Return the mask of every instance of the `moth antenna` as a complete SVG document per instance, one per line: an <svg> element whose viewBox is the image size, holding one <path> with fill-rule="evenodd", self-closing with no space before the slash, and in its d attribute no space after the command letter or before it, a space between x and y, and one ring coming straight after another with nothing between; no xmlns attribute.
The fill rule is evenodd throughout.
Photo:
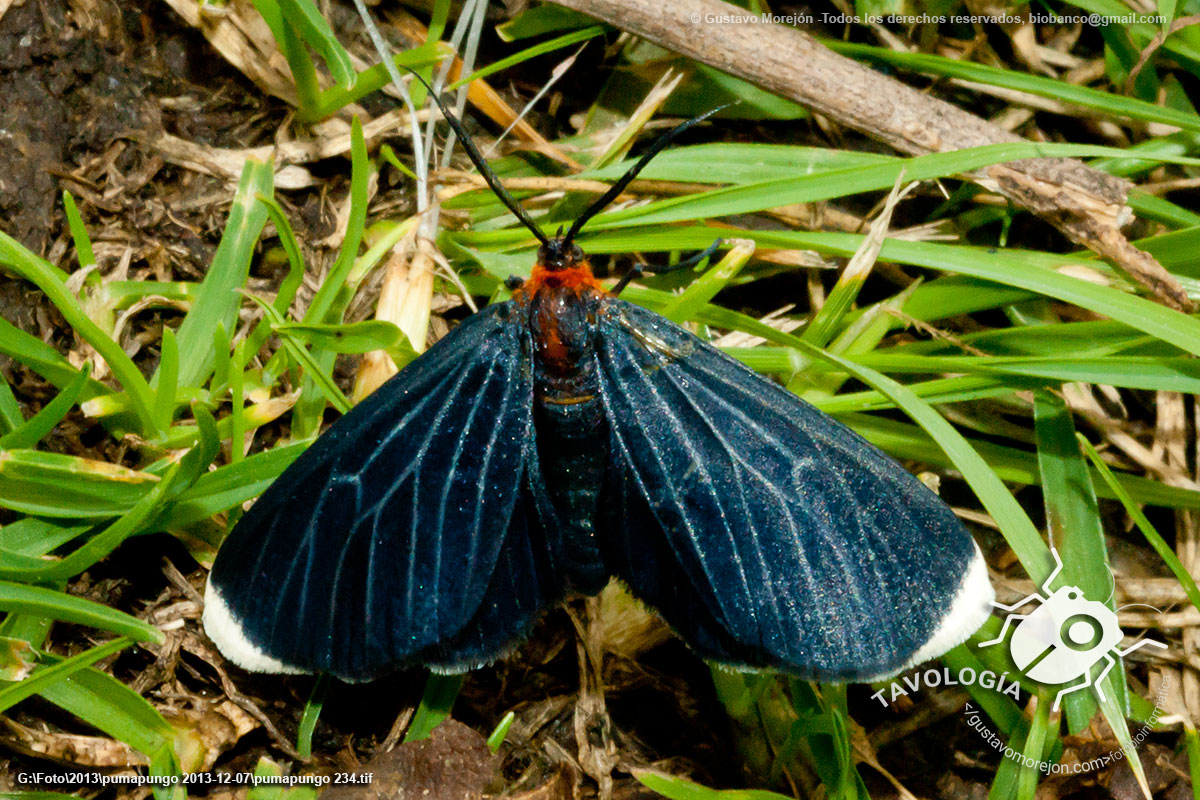
<svg viewBox="0 0 1200 800"><path fill-rule="evenodd" d="M396 65L411 73L413 77L425 86L430 96L438 106L446 121L460 140L469 158L483 177L486 183L501 201L541 243L548 244L549 240L540 230L528 213L503 185L484 159L476 145L463 126L461 122L422 76L412 69L402 65Z"/></svg>
<svg viewBox="0 0 1200 800"><path fill-rule="evenodd" d="M563 246L569 245L580 231L585 223L616 199L653 158L677 137L684 132L717 113L741 101L737 101L716 107L677 126L658 138L636 164L632 167L597 200L574 221L563 241Z"/></svg>

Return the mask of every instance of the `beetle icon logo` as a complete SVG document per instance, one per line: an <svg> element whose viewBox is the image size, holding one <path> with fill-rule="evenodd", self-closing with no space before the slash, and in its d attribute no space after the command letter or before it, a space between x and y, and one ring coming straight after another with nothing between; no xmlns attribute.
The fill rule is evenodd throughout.
<svg viewBox="0 0 1200 800"><path fill-rule="evenodd" d="M1064 568L1057 551L1051 548L1056 567L1042 586L1042 592L1032 594L1008 606L993 601L993 605L1009 613L997 638L981 643L980 648L1001 643L1014 621L1019 621L1011 637L1009 651L1016 665L1028 678L1046 685L1063 685L1084 677L1084 682L1059 690L1052 709L1058 711L1063 695L1094 685L1100 698L1105 699L1101 684L1116 662L1113 655L1124 656L1146 645L1166 648L1166 644L1145 638L1123 650L1116 649L1123 637L1116 614L1104 603L1086 599L1079 587L1067 586L1051 591L1050 585ZM1020 607L1037 600L1040 604L1028 614L1015 614ZM1091 668L1102 659L1107 663L1093 682Z"/></svg>

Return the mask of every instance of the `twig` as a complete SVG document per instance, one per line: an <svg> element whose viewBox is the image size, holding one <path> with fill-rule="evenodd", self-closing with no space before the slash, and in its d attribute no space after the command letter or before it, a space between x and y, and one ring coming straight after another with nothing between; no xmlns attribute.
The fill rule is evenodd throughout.
<svg viewBox="0 0 1200 800"><path fill-rule="evenodd" d="M589 15L672 50L763 87L908 154L942 152L996 143L1022 141L1019 137L983 119L828 50L805 32L779 24L719 22L747 18L746 10L718 0L554 0L557 4ZM1112 261L1166 305L1189 312L1193 306L1180 285L1153 257L1130 244L1119 229L1133 216L1124 202L1130 183L1090 168L1077 160L1046 158L1012 162L983 169L973 179L1047 220L1071 239Z"/></svg>

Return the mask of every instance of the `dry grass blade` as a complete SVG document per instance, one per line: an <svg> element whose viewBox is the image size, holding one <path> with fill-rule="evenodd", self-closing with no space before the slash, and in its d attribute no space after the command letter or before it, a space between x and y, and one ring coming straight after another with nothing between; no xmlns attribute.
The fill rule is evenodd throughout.
<svg viewBox="0 0 1200 800"><path fill-rule="evenodd" d="M293 105L298 102L298 96L289 69L263 19L255 10L250 0L233 0L224 7L225 13L215 17L204 14L204 4L188 0L163 0L191 26L198 29L220 54L224 58L264 91Z"/></svg>

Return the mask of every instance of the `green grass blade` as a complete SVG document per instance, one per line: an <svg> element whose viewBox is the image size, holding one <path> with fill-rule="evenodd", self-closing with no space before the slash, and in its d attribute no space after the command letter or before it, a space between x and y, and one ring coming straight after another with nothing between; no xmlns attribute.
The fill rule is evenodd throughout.
<svg viewBox="0 0 1200 800"><path fill-rule="evenodd" d="M495 754L503 744L506 737L515 719L515 713L512 711L508 711L496 726L488 737L486 743L490 751Z"/></svg>
<svg viewBox="0 0 1200 800"><path fill-rule="evenodd" d="M1079 279L1038 265L1045 257L1038 254L1010 250L990 252L986 249L889 239L881 246L880 259L974 277L1021 288L1090 310L1170 343L1189 353L1200 354L1200 320L1145 299ZM825 234L789 233L781 236L794 246L811 248L829 254L851 255L863 238L853 234ZM1066 264L1075 262L1069 257L1054 257L1049 263Z"/></svg>
<svg viewBox="0 0 1200 800"><path fill-rule="evenodd" d="M157 394L154 411L161 430L165 431L169 429L173 420L180 367L179 351L175 335L170 328L164 326L161 343L161 354L159 367L155 375L155 383ZM214 354L214 364L216 359Z"/></svg>
<svg viewBox="0 0 1200 800"><path fill-rule="evenodd" d="M286 317L289 309L303 280L305 272L305 262L291 225L281 206L272 197L260 194L256 197L264 206L276 230L288 261L288 271L281 283L272 305L280 316ZM263 320L247 338L246 352L252 355L257 353L270 335L270 328L267 322Z"/></svg>
<svg viewBox="0 0 1200 800"><path fill-rule="evenodd" d="M196 523L260 495L311 442L301 441L277 447L248 457L238 462L201 475L192 486L181 493L164 511L157 524L163 529L186 526Z"/></svg>
<svg viewBox="0 0 1200 800"><path fill-rule="evenodd" d="M289 336L298 342L320 350L345 354L358 354L379 350L388 350L398 345L404 337L399 328L391 322L380 320L365 320L357 323L325 324L311 324L282 322L272 327L274 331L282 336Z"/></svg>
<svg viewBox="0 0 1200 800"><path fill-rule="evenodd" d="M348 89L352 86L358 75L348 53L338 40L327 22L312 0L277 0L286 23L294 27L306 44L319 54L334 80L341 86Z"/></svg>
<svg viewBox="0 0 1200 800"><path fill-rule="evenodd" d="M360 121L355 116L351 130L351 169L350 212L344 239L337 259L316 293L302 321L307 324L333 324L340 323L349 295L343 291L356 262L364 231L368 199L368 184L371 167L368 159ZM318 432L327 398L344 413L349 407L348 402L332 382L326 386L323 378L334 370L335 354L331 352L304 353L312 358L303 383L301 395L292 413L292 432L296 438L309 438ZM321 392L312 391L319 386Z"/></svg>
<svg viewBox="0 0 1200 800"><path fill-rule="evenodd" d="M1097 358L1037 357L922 356L908 354L903 347L854 357L855 362L889 373L943 374L950 373L1006 375L1040 380L1039 383L1081 382L1155 391L1175 391L1185 393L1200 393L1200 362L1192 358L1122 356ZM762 371L783 372L792 364L792 356L780 347L761 352L764 348L731 349L730 354Z"/></svg>
<svg viewBox="0 0 1200 800"><path fill-rule="evenodd" d="M90 239L73 197L69 191L63 191L63 203L66 220L76 251L77 262L81 269L89 267L96 263Z"/></svg>
<svg viewBox="0 0 1200 800"><path fill-rule="evenodd" d="M639 175L644 179L709 184L750 184L774 180L783 174L806 174L892 163L895 157L882 154L829 148L744 142L721 142L672 148L658 155ZM632 166L637 159L626 159L619 162L580 173L579 178L617 180ZM1172 152L1173 156L1186 155L1181 152Z"/></svg>
<svg viewBox="0 0 1200 800"><path fill-rule="evenodd" d="M320 94L320 84L315 64L305 45L299 32L284 16L277 0L250 0L269 29L290 70L295 88L299 113L303 115L318 104Z"/></svg>
<svg viewBox="0 0 1200 800"><path fill-rule="evenodd" d="M541 55L592 39L608 30L604 26L594 25L577 31L571 32L533 46L495 62L453 82L442 91L449 93L476 80L484 78Z"/></svg>
<svg viewBox="0 0 1200 800"><path fill-rule="evenodd" d="M176 748L169 743L165 743L154 752L150 754L149 774L153 777L160 778L168 777L173 779L170 783L156 782L151 785L151 790L155 800L186 800L187 794L185 786L181 783L183 772L176 754Z"/></svg>
<svg viewBox="0 0 1200 800"><path fill-rule="evenodd" d="M652 225L722 217L755 212L795 203L816 202L865 192L890 189L902 176L907 181L929 180L967 173L992 165L1026 158L1049 157L1074 157L1122 154L1118 149L1095 146L1016 142L989 145L909 158L898 158L886 163L834 170L813 174L781 178L657 201L643 205L599 215L587 227L593 232L631 224ZM1192 163L1194 159L1173 158L1169 161Z"/></svg>
<svg viewBox="0 0 1200 800"><path fill-rule="evenodd" d="M633 771L634 777L645 787L671 800L791 800L790 796L764 790L715 790L680 777L638 769Z"/></svg>
<svg viewBox="0 0 1200 800"><path fill-rule="evenodd" d="M431 732L444 720L449 717L455 700L461 688L464 678L464 674L440 674L431 672L427 680L421 701L405 735L404 742L418 741L428 738Z"/></svg>
<svg viewBox="0 0 1200 800"><path fill-rule="evenodd" d="M132 470L113 464L68 455L27 450L0 450L0 506L31 515L70 519L118 516L131 508L160 479L153 474Z"/></svg>
<svg viewBox="0 0 1200 800"><path fill-rule="evenodd" d="M1179 228L1193 227L1200 224L1200 215L1157 196L1138 190L1131 190L1127 196L1126 202L1139 218L1143 218Z"/></svg>
<svg viewBox="0 0 1200 800"><path fill-rule="evenodd" d="M1089 165L1115 176L1128 177L1132 178L1150 171L1157 167L1159 162L1155 160L1158 156L1185 156L1200 149L1200 135L1190 131L1179 131L1169 135L1151 138L1126 148L1128 155L1123 158L1100 158L1090 161ZM1138 158L1138 153L1150 156L1146 159Z"/></svg>
<svg viewBox="0 0 1200 800"><path fill-rule="evenodd" d="M219 322L230 333L236 330L241 297L237 290L245 285L257 241L267 219L266 208L255 199L258 194L270 195L273 187L273 165L249 159L243 169L224 232L204 280L195 290L195 301L179 327L177 334L178 350L190 356L179 365L178 382L180 386L198 386L203 384L213 369L215 358L210 346L213 331Z"/></svg>
<svg viewBox="0 0 1200 800"><path fill-rule="evenodd" d="M275 299L272 304L280 314L286 314L302 282L306 269L304 259L290 222L276 200L272 197L260 194L256 197L265 207L271 220L275 226L280 241L288 261L288 270L281 283Z"/></svg>
<svg viewBox="0 0 1200 800"><path fill-rule="evenodd" d="M893 186L879 215L871 224L868 234L863 238L861 245L842 270L841 274L822 306L812 317L800 335L800 339L815 347L825 347L833 340L843 323L844 318L852 307L876 262L881 244L885 236L900 194L900 180Z"/></svg>
<svg viewBox="0 0 1200 800"><path fill-rule="evenodd" d="M0 690L0 714L23 699L40 693L48 686L62 680L79 671L88 667L104 658L133 644L133 640L122 637L105 644L92 648L44 669L39 669L22 681L5 685Z"/></svg>
<svg viewBox="0 0 1200 800"><path fill-rule="evenodd" d="M971 376L942 378L908 384L908 388L916 395L931 405L936 405L1011 395L1015 388L1028 388L1007 379ZM805 399L826 413L835 415L851 411L861 412L893 408L894 404L882 394L874 390L841 394L831 397L813 397L806 395Z"/></svg>
<svg viewBox="0 0 1200 800"><path fill-rule="evenodd" d="M282 800L284 793L284 785L275 783L270 779L282 777L283 769L277 764L265 757L261 757L255 767L253 774L255 780L253 786L247 793L246 800Z"/></svg>
<svg viewBox="0 0 1200 800"><path fill-rule="evenodd" d="M43 698L76 716L112 737L149 756L174 743L176 732L149 702L113 677L90 667L43 688L40 694Z"/></svg>
<svg viewBox="0 0 1200 800"><path fill-rule="evenodd" d="M1018 769L1016 797L1020 800L1034 800L1040 773L1037 766L1042 760L1047 741L1053 735L1049 723L1049 715L1052 702L1044 694L1039 696L1029 730L1022 747L1022 761Z"/></svg>
<svg viewBox="0 0 1200 800"><path fill-rule="evenodd" d="M1153 24L1129 21L1130 8L1118 0L1072 0L1069 4L1110 19L1107 23L1114 25L1117 29L1128 33L1137 47L1145 48L1158 30ZM1190 61L1194 64L1200 60L1200 45L1196 41L1193 30L1185 27L1163 42L1163 49Z"/></svg>
<svg viewBox="0 0 1200 800"><path fill-rule="evenodd" d="M1119 94L1090 88L1054 78L994 67L965 60L929 54L902 52L880 47L823 39L822 43L842 55L862 57L927 74L956 78L1021 91L1079 106L1089 119L1103 114L1118 118L1162 123L1193 131L1200 131L1200 117Z"/></svg>
<svg viewBox="0 0 1200 800"><path fill-rule="evenodd" d="M970 721L971 715L981 710L995 723L1001 733L1010 736L1018 727L1022 719L1022 710L1010 697L991 688L984 687L976 681L965 686L973 701L964 709L964 716ZM990 665L985 663L965 644L954 648L943 656L941 660L950 669L952 674L959 675L963 670L970 669L977 676L990 669ZM981 635L992 639L999 630L999 623L995 623L995 632L989 632L987 625L972 638L978 641ZM1006 663L999 671L993 671L998 673L1009 667ZM887 686L883 691L887 695Z"/></svg>
<svg viewBox="0 0 1200 800"><path fill-rule="evenodd" d="M843 414L839 418L877 446L899 459L913 459L932 465L952 468L953 464L934 440L919 427L873 415L861 414ZM1040 484L1035 453L978 439L971 439L970 444L992 467L1003 480L1028 485ZM1200 509L1200 492L1165 485L1160 482L1128 474L1119 474L1118 479L1137 502L1182 509ZM1101 483L1097 491L1099 496L1113 497L1107 486Z"/></svg>
<svg viewBox="0 0 1200 800"><path fill-rule="evenodd" d="M306 382L311 381L320 391L323 398L320 408L326 399L344 414L353 406L333 381L324 364L320 363L317 358L302 345L300 336L294 335L285 329L286 324L270 304L263 300L247 293L247 296L260 306L272 324L272 330L279 334L285 347L295 360L305 368Z"/></svg>
<svg viewBox="0 0 1200 800"><path fill-rule="evenodd" d="M1106 541L1088 466L1080 451L1070 411L1061 397L1046 390L1035 392L1035 426L1038 461L1050 539L1065 564L1058 584L1080 587L1087 599L1106 604L1115 613L1113 577L1109 566ZM1069 693L1062 699L1069 732L1076 735L1087 726L1096 710L1095 697L1082 691ZM1126 695L1124 678L1123 674L1116 677L1120 698Z"/></svg>
<svg viewBox="0 0 1200 800"><path fill-rule="evenodd" d="M211 392L218 394L228 385L230 378L229 370L231 349L229 336L225 329L223 324L218 323L213 330L212 344L214 356L213 374L209 386Z"/></svg>
<svg viewBox="0 0 1200 800"><path fill-rule="evenodd" d="M1193 787L1200 785L1200 739L1194 726L1190 721L1185 721L1185 744L1187 751L1190 777Z"/></svg>
<svg viewBox="0 0 1200 800"><path fill-rule="evenodd" d="M296 749L301 758L308 759L312 752L312 737L321 712L331 679L328 674L321 674L315 681L309 697L304 707L298 728Z"/></svg>
<svg viewBox="0 0 1200 800"><path fill-rule="evenodd" d="M17 401L7 380L4 375L0 372L0 435L8 435L25 424L20 405ZM0 446L4 446L1 441Z"/></svg>
<svg viewBox="0 0 1200 800"><path fill-rule="evenodd" d="M354 265L362 239L366 220L370 169L361 122L356 116L351 126L351 167L350 214L344 239L337 259L314 296L302 321L309 324L317 324L341 321L328 318L335 307L335 302Z"/></svg>
<svg viewBox="0 0 1200 800"><path fill-rule="evenodd" d="M177 464L122 517L64 558L35 568L0 569L0 579L15 580L42 583L50 583L72 577L98 562L128 538L142 531L146 523L150 522L159 511L163 499L171 490L180 471Z"/></svg>
<svg viewBox="0 0 1200 800"><path fill-rule="evenodd" d="M580 12L553 5L542 5L529 8L510 20L496 27L496 32L502 41L511 42L555 32L589 26L595 23L594 19Z"/></svg>
<svg viewBox="0 0 1200 800"><path fill-rule="evenodd" d="M56 427L76 404L87 387L90 376L90 364L85 364L84 368L78 373L75 379L30 419L0 438L0 449L13 449L32 448Z"/></svg>
<svg viewBox="0 0 1200 800"><path fill-rule="evenodd" d="M730 723L733 749L740 763L752 774L768 775L772 769L775 754L765 728L765 720L759 711L759 700L769 687L777 684L775 676L765 673L752 673L738 672L723 666L709 663L709 670L715 692L725 711Z"/></svg>
<svg viewBox="0 0 1200 800"><path fill-rule="evenodd" d="M0 262L39 288L63 316L67 324L105 360L113 374L129 394L131 403L146 435L157 433L157 424L153 413L154 399L149 385L138 369L117 343L87 316L78 300L68 289L58 270L44 260L31 253L8 235L0 231Z"/></svg>
<svg viewBox="0 0 1200 800"><path fill-rule="evenodd" d="M229 438L230 442L229 463L238 463L245 455L246 415L244 405L244 370L247 348L244 340L235 347L231 360L229 387L231 408L228 417L230 424Z"/></svg>
<svg viewBox="0 0 1200 800"><path fill-rule="evenodd" d="M92 529L93 525L88 523L78 524L67 522L61 523L30 517L26 517L0 528L0 544L5 551L19 554L32 558L39 558Z"/></svg>
<svg viewBox="0 0 1200 800"><path fill-rule="evenodd" d="M352 87L346 88L335 86L323 91L314 106L300 109L298 115L302 121L311 121L325 118L342 108L382 88L391 81L386 64L380 63L365 70L358 75ZM407 50L394 56L392 61L398 66L416 68L438 62L450 54L449 47L442 42L431 42ZM414 92L414 101L418 102Z"/></svg>
<svg viewBox="0 0 1200 800"><path fill-rule="evenodd" d="M1138 504L1102 459L1092 444L1081 434L1077 434L1078 439L1098 473L1116 498L1121 502L1125 509L1151 546L1171 571L1180 584L1189 600L1196 609L1200 611L1200 589L1194 579L1175 553L1146 517Z"/></svg>
<svg viewBox="0 0 1200 800"><path fill-rule="evenodd" d="M124 613L93 602L58 591L44 588L0 581L0 611L32 615L85 625L109 631L139 641L164 642L163 636L156 628Z"/></svg>
<svg viewBox="0 0 1200 800"><path fill-rule="evenodd" d="M660 310L661 314L672 321L681 322L692 318L701 306L705 305L733 279L754 253L753 243L743 240L731 240L732 247L720 261L694 281L680 294Z"/></svg>

